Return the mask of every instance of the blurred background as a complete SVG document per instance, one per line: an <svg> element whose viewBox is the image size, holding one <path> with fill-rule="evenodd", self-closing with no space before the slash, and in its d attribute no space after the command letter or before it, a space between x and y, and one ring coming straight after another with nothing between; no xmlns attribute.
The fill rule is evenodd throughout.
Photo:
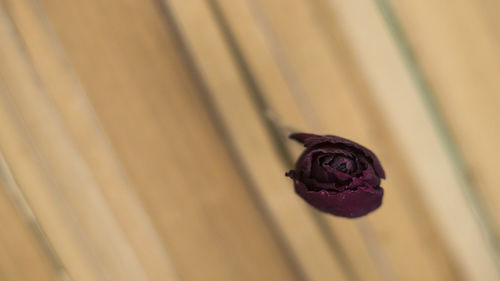
<svg viewBox="0 0 500 281"><path fill-rule="evenodd" d="M372 0L0 0L0 280L131 281L161 280L172 281L248 280L343 281L500 280L499 264L500 206L500 127L500 2L492 0ZM295 131L340 135L368 146L380 157L386 171L384 206L368 216L353 221L316 212L294 194L291 180L283 177L302 148L285 137Z"/></svg>

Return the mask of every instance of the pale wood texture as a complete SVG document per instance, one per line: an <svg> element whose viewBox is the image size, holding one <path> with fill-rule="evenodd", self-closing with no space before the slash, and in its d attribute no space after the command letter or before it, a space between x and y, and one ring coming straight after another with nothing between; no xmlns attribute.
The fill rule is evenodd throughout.
<svg viewBox="0 0 500 281"><path fill-rule="evenodd" d="M499 7L494 1L463 1L221 0L0 0L0 237L0 280L144 281L149 280L195 281L272 280L353 281L440 280L500 280L498 239L500 233L498 179L495 169L500 158L500 113L500 66L498 20L493 10ZM292 131L334 134L356 140L376 152L388 173L383 207L364 218L349 220L321 214L295 196L291 181L283 176L302 149L286 137Z"/></svg>
<svg viewBox="0 0 500 281"><path fill-rule="evenodd" d="M43 281L54 280L64 275L64 269L59 266L56 261L52 260L50 251L40 238L36 223L36 219L30 211L25 209L24 202L13 200L16 196L15 186L9 186L8 176L5 171L0 182L1 191L0 192L0 217L3 231L0 236L0 276L1 280L11 281L18 280L39 280Z"/></svg>

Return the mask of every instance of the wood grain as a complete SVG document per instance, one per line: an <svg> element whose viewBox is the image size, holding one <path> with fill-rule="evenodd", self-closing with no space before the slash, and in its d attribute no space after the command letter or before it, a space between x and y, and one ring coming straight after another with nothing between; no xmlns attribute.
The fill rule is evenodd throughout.
<svg viewBox="0 0 500 281"><path fill-rule="evenodd" d="M327 242L318 228L309 217L302 202L290 192L288 180L283 176L283 172L286 168L281 163L272 144L272 140L267 134L265 125L260 118L258 112L253 103L243 77L239 75L236 64L230 55L227 44L222 40L223 33L219 30L207 4L202 1L166 1L167 5L178 18L179 28L185 36L186 45L192 53L194 62L199 66L199 71L207 86L214 104L225 124L229 135L249 174L254 180L257 191L268 207L274 221L282 231L282 238L286 240L294 255L302 267L307 280L325 280L325 278L333 278L337 280L346 280L339 262L328 248ZM201 45L207 38L212 38L209 45ZM248 147L257 148L249 151Z"/></svg>
<svg viewBox="0 0 500 281"><path fill-rule="evenodd" d="M279 14L277 4L273 19L256 16L252 17L251 13L258 14L258 9L273 9L267 4L249 6L239 5L235 11L235 4L224 2L219 6L224 7L231 26L240 27L235 29L237 42L243 42L240 46L257 81L266 100L270 101L268 110L274 113L278 121L306 128L307 119L310 127L322 131L338 131L376 147L376 143L387 143L378 139L385 134L380 132L380 126L364 113L378 114L367 109L359 97L359 78L346 76L346 70L354 63L343 59L350 54L341 53L342 38L337 34L337 41L331 42L322 37L324 30L314 33L308 31L315 29L313 24L326 24L315 22L312 17L319 6L309 6L299 1L286 3L294 13ZM447 260L443 260L444 253L420 246L430 244L428 232L432 232L432 226L426 223L427 217L417 217L417 221L412 224L408 224L422 208L413 210L404 205L395 205L395 203L408 201L412 206L416 206L406 194L397 192L400 185L407 185L410 192L414 192L408 183L412 178L393 178L388 188L396 188L397 200L388 199L386 210L390 214L374 220L361 222L357 225L353 225L349 222L340 222L336 220L328 220L329 225L344 249L345 254L349 257L359 278L374 280L378 273L374 268L370 271L371 258L376 257L384 278L394 278L398 275L405 279L419 279L427 272L429 279L441 280L454 277L448 270ZM348 120L332 117L332 113L340 118L347 107L361 113ZM411 264L400 259L402 249L415 253ZM300 32L298 28L290 32L285 28L293 23L297 26L303 28L304 32ZM392 268L385 266L381 256L398 265ZM395 229L389 234L390 224L407 225L406 227ZM311 43L316 49L309 52L303 52ZM254 63L257 57L261 58L266 64ZM311 79L324 79L319 83L311 83ZM412 250L401 245L416 245ZM381 238L391 234L392 240ZM372 133L371 142L366 133ZM367 261L359 262L364 256ZM405 172L397 170L397 175ZM385 151L391 151L391 145ZM398 169L390 165L391 170ZM419 264L417 272L415 263Z"/></svg>
<svg viewBox="0 0 500 281"><path fill-rule="evenodd" d="M495 215L499 210L499 195L497 187L500 182L494 171L500 155L500 150L496 145L500 140L500 130L496 125L499 119L497 108L500 104L500 82L498 78L500 71L500 57L498 53L498 29L489 25L489 17L483 17L484 7L478 2L458 1L450 10L445 0L431 5L411 3L407 0L393 4L402 25L408 34L407 39L414 45L413 51L425 77L429 84L430 97L435 103L449 131L451 142L456 143L467 173L471 183L471 192L479 194L479 198L487 210L487 214L496 233L496 240L500 238L500 219ZM440 18L440 24L432 27L427 23ZM419 18L424 13L429 20L424 21ZM491 12L496 9L492 5ZM439 64L435 61L439 57ZM470 36L475 36L472 41Z"/></svg>
<svg viewBox="0 0 500 281"><path fill-rule="evenodd" d="M202 106L195 83L186 71L171 35L165 28L161 14L152 3L146 3L138 9L132 10L125 2L113 7L131 15L129 28L123 29L123 33L116 33L116 27L121 24L121 16L109 17L108 9L99 9L83 0L81 3L67 2L67 6L42 3L62 47L74 41L93 42L96 54L108 48L113 55L98 55L89 61L87 54L89 46L73 47L65 55L80 79L85 95L95 112L117 153L132 186L140 197L163 243L173 259L179 276L191 280L233 280L237 278L244 280L267 279L294 279L276 241L238 173L222 143L217 137L216 128L210 122L210 116ZM73 13L91 16L95 27L79 20L68 21L73 17ZM138 49L149 55L149 59L131 56ZM99 20L110 22L109 29L100 29ZM111 200L122 201L115 192L108 191ZM54 94L64 111L63 96ZM69 29L82 29L83 33L65 32ZM151 279L163 280L157 272ZM69 9L63 14L57 13L57 9ZM132 76L134 83L123 84ZM137 72L145 62L148 68ZM117 126L113 123L119 120L124 126ZM135 40L138 35L145 40ZM92 68L99 69L103 72L95 72ZM118 52L112 52L113 46ZM126 45L130 48L120 48Z"/></svg>
<svg viewBox="0 0 500 281"><path fill-rule="evenodd" d="M499 274L495 262L496 254L488 238L489 234L482 227L483 222L476 215L474 202L467 196L465 183L463 177L457 169L436 124L410 72L398 49L396 42L383 20L383 16L375 5L363 5L338 1L334 1L338 14L345 22L345 26L350 32L346 34L359 63L373 91L374 103L381 108L381 112L397 142L405 152L405 157L409 162L416 179L419 183L422 198L445 239L444 243L452 253L452 257L464 277L476 280L483 278L495 280ZM370 20L370 25L361 24L358 19Z"/></svg>
<svg viewBox="0 0 500 281"><path fill-rule="evenodd" d="M0 225L0 280L170 280L174 281L237 280L335 280L356 281L435 280L500 280L498 238L499 232L496 164L500 157L498 127L500 57L496 51L500 43L494 0L453 1L221 0L62 0L0 0ZM333 134L352 139L376 151L387 172L383 207L364 218L349 220L318 213L294 194L291 181L283 176L303 148L286 138L293 131Z"/></svg>
<svg viewBox="0 0 500 281"><path fill-rule="evenodd" d="M56 279L64 274L64 269L60 268L57 263L52 263L51 254L47 250L43 244L43 237L36 235L32 228L37 228L33 224L35 219L30 212L23 212L23 207L15 198L16 191L12 190L7 179L9 175L3 174L0 183L0 218L3 230L0 236L0 276L2 280L10 281L17 280L40 280L47 281Z"/></svg>

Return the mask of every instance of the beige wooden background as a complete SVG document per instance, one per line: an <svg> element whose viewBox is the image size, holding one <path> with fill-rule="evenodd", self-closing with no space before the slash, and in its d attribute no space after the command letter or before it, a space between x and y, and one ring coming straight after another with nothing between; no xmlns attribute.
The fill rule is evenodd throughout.
<svg viewBox="0 0 500 281"><path fill-rule="evenodd" d="M143 281L147 280L188 281L306 280L375 281L500 280L500 170L500 3L494 0L67 0L0 0L0 280ZM335 134L355 140L375 150L387 170L384 204L379 210L362 219L348 220L319 214L294 195L291 181L283 175L302 148L285 138L292 131Z"/></svg>

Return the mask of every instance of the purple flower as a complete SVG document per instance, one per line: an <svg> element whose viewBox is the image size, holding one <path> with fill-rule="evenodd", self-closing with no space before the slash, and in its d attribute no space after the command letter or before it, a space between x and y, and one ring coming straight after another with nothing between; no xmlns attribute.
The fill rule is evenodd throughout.
<svg viewBox="0 0 500 281"><path fill-rule="evenodd" d="M351 141L340 137L328 135L324 136L302 133L290 134L290 138L304 144L306 148L297 161L294 169L285 174L294 180L295 192L307 202L319 210L338 216L352 218L363 216L376 209L382 204L383 190L380 186L380 180L385 178L385 173L377 157L368 149Z"/></svg>

